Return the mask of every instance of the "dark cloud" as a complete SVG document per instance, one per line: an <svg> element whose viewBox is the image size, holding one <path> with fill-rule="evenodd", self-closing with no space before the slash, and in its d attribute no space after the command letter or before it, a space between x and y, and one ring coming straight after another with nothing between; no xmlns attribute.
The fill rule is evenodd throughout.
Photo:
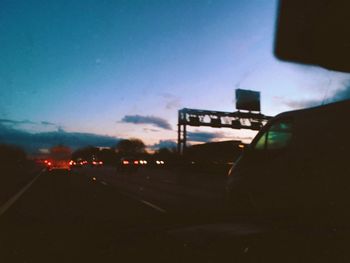
<svg viewBox="0 0 350 263"><path fill-rule="evenodd" d="M125 123L142 124L150 124L160 128L171 130L171 126L168 122L168 121L159 117L151 116L131 115L127 115L122 118L121 122Z"/></svg>
<svg viewBox="0 0 350 263"><path fill-rule="evenodd" d="M51 122L45 121L41 121L41 124L47 126L56 126L56 124Z"/></svg>
<svg viewBox="0 0 350 263"><path fill-rule="evenodd" d="M59 144L63 144L75 149L91 145L95 146L110 147L115 145L120 139L115 137L95 134L89 133L65 132L62 128L56 131L48 132L30 133L26 131L20 129L16 129L0 123L0 143L5 143L17 145L23 148L31 153L37 153L40 148L49 148L55 145Z"/></svg>
<svg viewBox="0 0 350 263"><path fill-rule="evenodd" d="M23 124L36 124L36 123L29 120L22 120L20 121L8 119L0 119L0 123L3 124L14 125L12 126Z"/></svg>
<svg viewBox="0 0 350 263"><path fill-rule="evenodd" d="M5 119L0 119L0 124L3 124L13 126L21 125L26 124L36 125L53 126L57 126L56 124L48 121L42 121L39 123L33 121L27 120L23 120L17 121L19 120Z"/></svg>
<svg viewBox="0 0 350 263"><path fill-rule="evenodd" d="M160 140L159 143L154 144L148 147L155 150L163 148L167 148L170 149L175 148L177 147L177 143L175 141L171 140Z"/></svg>
<svg viewBox="0 0 350 263"><path fill-rule="evenodd" d="M16 122L12 120L8 119L0 119L0 123L5 124L15 124Z"/></svg>
<svg viewBox="0 0 350 263"><path fill-rule="evenodd" d="M188 132L187 135L188 135L187 137L188 141L205 142L209 142L214 140L215 139L225 138L225 137L222 133L214 132L216 133L206 132Z"/></svg>

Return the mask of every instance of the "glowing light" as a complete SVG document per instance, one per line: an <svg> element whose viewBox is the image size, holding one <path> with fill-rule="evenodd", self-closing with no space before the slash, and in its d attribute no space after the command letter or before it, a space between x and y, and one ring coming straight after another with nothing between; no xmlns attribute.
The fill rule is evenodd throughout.
<svg viewBox="0 0 350 263"><path fill-rule="evenodd" d="M96 177L93 177L92 180L95 181L97 180Z"/></svg>
<svg viewBox="0 0 350 263"><path fill-rule="evenodd" d="M128 165L129 163L129 161L125 160L123 162L124 165Z"/></svg>
<svg viewBox="0 0 350 263"><path fill-rule="evenodd" d="M101 161L99 161L99 164L102 165L104 163Z"/></svg>
<svg viewBox="0 0 350 263"><path fill-rule="evenodd" d="M238 146L239 148L243 148L246 147L242 144L239 144Z"/></svg>
<svg viewBox="0 0 350 263"><path fill-rule="evenodd" d="M160 164L164 164L164 161L160 161Z"/></svg>
<svg viewBox="0 0 350 263"><path fill-rule="evenodd" d="M136 165L140 162L136 160L134 162L135 166Z"/></svg>
<svg viewBox="0 0 350 263"><path fill-rule="evenodd" d="M47 162L47 165L50 166L53 164L51 162Z"/></svg>
<svg viewBox="0 0 350 263"><path fill-rule="evenodd" d="M156 164L160 164L160 160L159 162L157 159Z"/></svg>

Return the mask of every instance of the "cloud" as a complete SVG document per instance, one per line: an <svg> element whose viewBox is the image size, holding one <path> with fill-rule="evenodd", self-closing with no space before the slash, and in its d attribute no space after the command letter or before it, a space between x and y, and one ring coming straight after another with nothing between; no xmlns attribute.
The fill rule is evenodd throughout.
<svg viewBox="0 0 350 263"><path fill-rule="evenodd" d="M167 148L170 149L175 148L177 147L177 143L175 141L171 140L160 140L159 142L148 147L155 150L163 148Z"/></svg>
<svg viewBox="0 0 350 263"><path fill-rule="evenodd" d="M158 132L161 130L149 128L144 128L142 129L146 132Z"/></svg>
<svg viewBox="0 0 350 263"><path fill-rule="evenodd" d="M0 119L0 123L5 124L15 124L18 122L8 119Z"/></svg>
<svg viewBox="0 0 350 263"><path fill-rule="evenodd" d="M0 123L3 124L13 125L14 126L24 124L36 124L36 123L29 120L22 120L20 121L8 119L0 119Z"/></svg>
<svg viewBox="0 0 350 263"><path fill-rule="evenodd" d="M51 122L45 121L41 121L41 124L47 126L56 126L56 124Z"/></svg>
<svg viewBox="0 0 350 263"><path fill-rule="evenodd" d="M214 133L210 132L189 132L188 131L187 136L188 141L204 142L208 142L212 141L216 139L220 139L225 138L224 134L217 132Z"/></svg>
<svg viewBox="0 0 350 263"><path fill-rule="evenodd" d="M40 123L29 120L22 120L4 119L0 119L0 124L3 124L12 126L27 125L25 124L35 125L52 126L57 126L56 124L48 121L41 121Z"/></svg>
<svg viewBox="0 0 350 263"><path fill-rule="evenodd" d="M91 133L66 132L62 129L55 131L48 132L30 133L24 130L14 128L0 123L0 143L5 143L17 145L23 148L30 153L38 153L39 149L48 148L58 144L63 144L75 149L91 145L95 146L110 147L115 145L120 139L115 137L95 134Z"/></svg>
<svg viewBox="0 0 350 263"><path fill-rule="evenodd" d="M131 115L127 115L122 118L121 122L125 123L142 124L150 124L163 129L171 130L171 126L168 122L168 121L159 117L151 116Z"/></svg>

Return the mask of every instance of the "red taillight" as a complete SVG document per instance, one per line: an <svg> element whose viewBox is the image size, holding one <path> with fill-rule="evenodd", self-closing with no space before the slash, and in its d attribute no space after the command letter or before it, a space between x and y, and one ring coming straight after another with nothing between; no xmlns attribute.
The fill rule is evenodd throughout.
<svg viewBox="0 0 350 263"><path fill-rule="evenodd" d="M134 162L135 166L136 165L139 163L136 159Z"/></svg>
<svg viewBox="0 0 350 263"><path fill-rule="evenodd" d="M47 162L47 165L50 166L53 164L51 162Z"/></svg>
<svg viewBox="0 0 350 263"><path fill-rule="evenodd" d="M123 162L124 165L128 165L129 163L129 161L125 160Z"/></svg>
<svg viewBox="0 0 350 263"><path fill-rule="evenodd" d="M101 161L98 163L101 165L104 163Z"/></svg>

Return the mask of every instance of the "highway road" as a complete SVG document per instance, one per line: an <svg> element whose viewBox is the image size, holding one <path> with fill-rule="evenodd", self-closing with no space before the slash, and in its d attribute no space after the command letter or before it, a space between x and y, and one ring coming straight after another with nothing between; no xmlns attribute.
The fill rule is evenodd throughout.
<svg viewBox="0 0 350 263"><path fill-rule="evenodd" d="M112 246L123 244L123 247L129 247L135 237L129 234L126 238L124 234L127 229L136 227L146 230L158 225L162 220L163 214L148 205L119 193L115 190L79 174L72 175L61 171L55 171L48 173L41 173L30 187L0 217L1 249L0 257L7 260L1 262L45 262L57 261L57 262L90 260L94 258L98 260L102 256L116 253L110 250Z"/></svg>
<svg viewBox="0 0 350 263"><path fill-rule="evenodd" d="M168 170L147 169L129 174L122 174L111 168L84 168L68 173L63 171L41 172L4 203L0 206L0 262L107 262L119 260L123 262L135 262L152 260L152 262L217 262L231 260L235 262L255 262L259 259L270 260L276 259L291 262L316 259L345 259L346 242L332 231L317 231L313 228L297 228L279 220L233 216L222 204L222 197L218 190L221 183L214 183L206 187L200 183L196 186L182 180L178 181Z"/></svg>

